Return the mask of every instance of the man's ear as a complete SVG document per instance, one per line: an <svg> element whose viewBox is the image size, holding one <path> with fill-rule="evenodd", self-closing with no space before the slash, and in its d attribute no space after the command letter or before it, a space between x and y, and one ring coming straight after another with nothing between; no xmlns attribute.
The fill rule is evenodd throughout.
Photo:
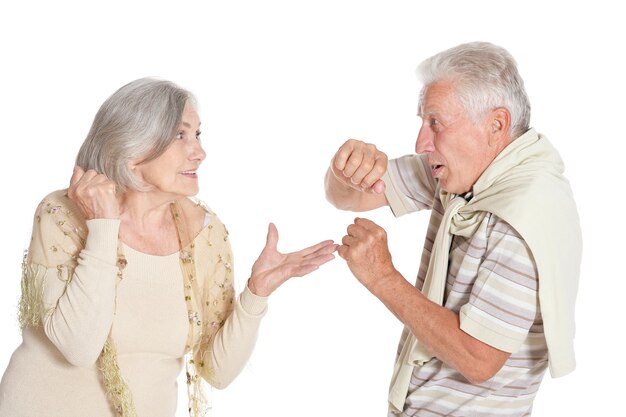
<svg viewBox="0 0 626 417"><path fill-rule="evenodd" d="M487 127L489 135L489 145L494 146L500 144L503 140L508 141L512 139L510 136L511 119L510 112L505 108L500 107L493 110L490 113L487 121L488 125Z"/></svg>

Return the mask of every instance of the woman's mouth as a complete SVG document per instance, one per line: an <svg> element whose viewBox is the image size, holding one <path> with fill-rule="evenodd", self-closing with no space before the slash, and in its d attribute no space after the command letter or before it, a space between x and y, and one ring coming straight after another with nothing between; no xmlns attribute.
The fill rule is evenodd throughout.
<svg viewBox="0 0 626 417"><path fill-rule="evenodd" d="M195 170L188 170L190 171L184 171L180 174L190 178L197 178L197 174Z"/></svg>

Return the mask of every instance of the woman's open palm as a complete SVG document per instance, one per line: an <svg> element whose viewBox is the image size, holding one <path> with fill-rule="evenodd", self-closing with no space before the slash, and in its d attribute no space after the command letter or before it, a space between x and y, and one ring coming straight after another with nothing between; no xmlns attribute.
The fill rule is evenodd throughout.
<svg viewBox="0 0 626 417"><path fill-rule="evenodd" d="M248 284L251 291L260 296L268 296L281 285L292 277L300 277L309 274L334 258L333 252L339 247L331 240L324 241L296 252L284 254L277 251L278 233L275 224L269 223L266 245L260 255L252 267L251 277Z"/></svg>

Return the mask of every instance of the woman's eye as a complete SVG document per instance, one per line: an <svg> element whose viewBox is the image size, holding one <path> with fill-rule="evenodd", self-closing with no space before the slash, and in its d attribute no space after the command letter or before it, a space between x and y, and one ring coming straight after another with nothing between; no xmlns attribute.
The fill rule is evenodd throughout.
<svg viewBox="0 0 626 417"><path fill-rule="evenodd" d="M182 131L180 132L176 135L176 139L184 139L184 132Z"/></svg>
<svg viewBox="0 0 626 417"><path fill-rule="evenodd" d="M202 133L201 131L197 131L196 134L196 139L200 140L200 137Z"/></svg>

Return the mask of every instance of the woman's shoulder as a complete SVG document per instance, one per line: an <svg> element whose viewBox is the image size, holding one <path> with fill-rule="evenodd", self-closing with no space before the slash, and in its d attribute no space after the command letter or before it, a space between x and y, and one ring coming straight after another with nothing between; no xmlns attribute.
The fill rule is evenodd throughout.
<svg viewBox="0 0 626 417"><path fill-rule="evenodd" d="M189 225L190 232L196 239L200 238L209 239L209 236L214 236L219 233L221 239L226 241L228 238L228 231L216 213L203 201L195 197L188 197L180 202L181 207L186 214L185 217Z"/></svg>
<svg viewBox="0 0 626 417"><path fill-rule="evenodd" d="M69 197L67 193L67 189L62 189L51 192L43 198L36 209L35 220L41 221L45 219L50 220L43 223L46 224L50 223L60 228L65 229L61 226L71 225L74 232L78 232L79 230L86 231L86 222L79 209L73 201Z"/></svg>
<svg viewBox="0 0 626 417"><path fill-rule="evenodd" d="M53 213L62 212L73 215L80 214L80 210L69 197L66 189L62 189L53 191L48 194L41 200L37 209L38 211L43 210Z"/></svg>
<svg viewBox="0 0 626 417"><path fill-rule="evenodd" d="M199 199L196 197L187 197L183 203L184 210L186 209L190 217L197 222L202 223L202 229L206 228L211 225L221 225L223 224L217 214L204 201Z"/></svg>
<svg viewBox="0 0 626 417"><path fill-rule="evenodd" d="M215 215L215 214L206 203L202 200L194 196L189 196L191 197L187 197L187 201L194 205L197 209L201 211L207 215Z"/></svg>
<svg viewBox="0 0 626 417"><path fill-rule="evenodd" d="M83 247L88 231L85 220L81 214L79 209L67 195L67 189L52 191L43 198L36 209L33 221L33 228L30 249L30 257L40 263L51 264L61 263L66 254L74 255Z"/></svg>
<svg viewBox="0 0 626 417"><path fill-rule="evenodd" d="M36 210L36 216L51 215L46 217L53 218L56 224L60 226L59 222L66 220L77 225L85 225L85 220L76 204L68 197L67 189L60 189L52 192L45 196L40 202Z"/></svg>

